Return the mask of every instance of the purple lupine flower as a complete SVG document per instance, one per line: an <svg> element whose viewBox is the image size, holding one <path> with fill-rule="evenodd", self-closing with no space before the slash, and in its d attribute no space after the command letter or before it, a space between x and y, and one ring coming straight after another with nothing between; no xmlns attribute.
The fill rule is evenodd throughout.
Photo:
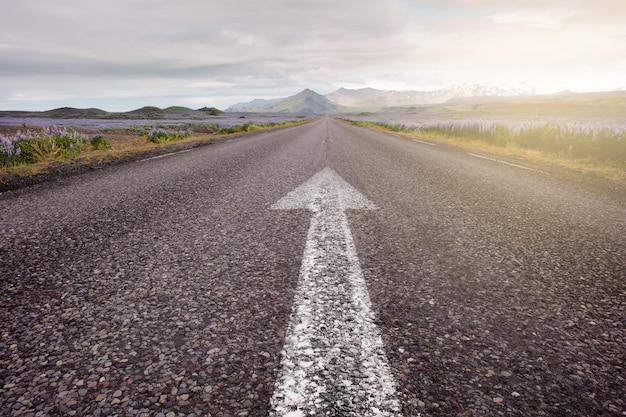
<svg viewBox="0 0 626 417"><path fill-rule="evenodd" d="M0 135L0 146L6 147L8 146L12 146L12 141L1 134Z"/></svg>
<svg viewBox="0 0 626 417"><path fill-rule="evenodd" d="M1 153L5 154L8 158L12 158L15 153L15 145L11 139L7 138L0 134L0 153Z"/></svg>

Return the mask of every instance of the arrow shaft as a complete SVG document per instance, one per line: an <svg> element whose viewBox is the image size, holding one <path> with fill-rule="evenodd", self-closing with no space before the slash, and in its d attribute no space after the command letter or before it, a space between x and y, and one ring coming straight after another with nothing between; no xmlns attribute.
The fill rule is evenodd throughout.
<svg viewBox="0 0 626 417"><path fill-rule="evenodd" d="M306 415L389 416L398 416L399 405L395 397L395 386L384 351L381 337L373 321L369 297L346 216L342 207L340 190L329 180L321 183L311 208L314 212L308 233L293 310L282 358L282 368L273 398L271 416L285 416L294 417Z"/></svg>

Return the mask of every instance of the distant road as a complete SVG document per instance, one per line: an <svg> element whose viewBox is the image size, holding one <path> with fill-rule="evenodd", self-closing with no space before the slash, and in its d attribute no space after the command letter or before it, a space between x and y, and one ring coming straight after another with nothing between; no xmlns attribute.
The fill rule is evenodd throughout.
<svg viewBox="0 0 626 417"><path fill-rule="evenodd" d="M327 416L376 415L432 416L517 415L617 416L626 414L626 203L623 196L518 166L504 164L456 150L359 128L325 118L307 125L259 133L168 156L121 165L0 195L0 414L4 416L69 415L204 416L305 416L310 409Z"/></svg>

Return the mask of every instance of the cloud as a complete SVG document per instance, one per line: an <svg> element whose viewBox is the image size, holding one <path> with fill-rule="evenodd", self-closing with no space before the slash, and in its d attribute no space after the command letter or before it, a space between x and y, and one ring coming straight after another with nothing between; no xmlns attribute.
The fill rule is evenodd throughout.
<svg viewBox="0 0 626 417"><path fill-rule="evenodd" d="M269 97L293 94L305 86L325 92L342 85L393 86L397 88L435 89L468 81L506 84L524 81L567 86L603 84L616 88L626 70L623 46L626 42L626 11L621 0L570 1L516 0L408 0L340 1L232 0L218 4L201 0L110 0L106 2L20 0L4 4L0 22L4 31L0 44L0 107L26 96L45 106L55 94L60 100L105 97L186 100L214 97L215 103L223 103L225 98Z"/></svg>

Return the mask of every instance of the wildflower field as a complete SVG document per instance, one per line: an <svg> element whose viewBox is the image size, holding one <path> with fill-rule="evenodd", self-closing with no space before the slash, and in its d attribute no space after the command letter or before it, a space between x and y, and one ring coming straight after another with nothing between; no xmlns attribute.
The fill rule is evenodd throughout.
<svg viewBox="0 0 626 417"><path fill-rule="evenodd" d="M77 156L87 147L96 150L103 150L111 148L107 140L100 134L89 136L78 132L71 128L53 126L44 128L40 131L27 130L23 132L19 130L15 135L6 137L0 133L0 166L8 166L29 163L45 162L47 160L69 158Z"/></svg>
<svg viewBox="0 0 626 417"><path fill-rule="evenodd" d="M81 156L115 152L130 152L144 150L164 143L192 138L213 138L217 136L283 126L307 120L310 116L291 115L233 114L225 115L203 120L166 120L70 119L22 118L0 118L0 169L17 166L72 159Z"/></svg>
<svg viewBox="0 0 626 417"><path fill-rule="evenodd" d="M475 118L439 120L435 119L412 120L404 115L361 115L342 118L356 125L378 128L387 131L396 132L428 139L448 141L463 145L483 145L484 149L497 153L505 149L507 154L528 155L532 152L543 156L542 160L567 161L601 169L609 169L613 171L611 176L624 179L626 169L626 122L622 123L581 122L570 120L494 120Z"/></svg>

